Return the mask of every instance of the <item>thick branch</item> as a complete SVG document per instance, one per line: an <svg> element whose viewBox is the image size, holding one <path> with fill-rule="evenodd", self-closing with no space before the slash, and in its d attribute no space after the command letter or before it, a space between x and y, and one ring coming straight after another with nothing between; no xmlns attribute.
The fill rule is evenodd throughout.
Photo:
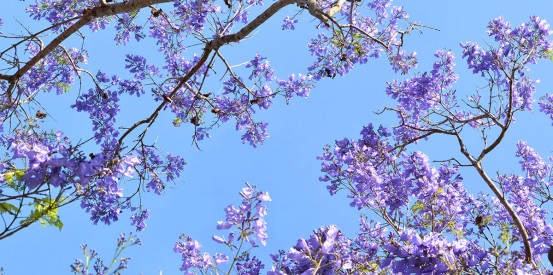
<svg viewBox="0 0 553 275"><path fill-rule="evenodd" d="M495 184L491 179L485 172L481 164L482 158L480 157L476 159L470 155L459 133L456 131L456 136L458 141L461 152L470 162L477 171L481 177L508 212L520 233L524 247L525 253L525 261L533 266L536 270L540 271L533 259L529 238L528 234L520 218Z"/></svg>
<svg viewBox="0 0 553 275"><path fill-rule="evenodd" d="M83 10L83 16L74 24L65 30L55 38L51 42L32 58L25 65L12 75L9 79L12 84L10 88L12 88L14 83L37 63L51 52L65 40L91 21L95 18L109 16L122 13L126 13L144 8L154 4L169 2L172 0L132 0L111 5L95 7L91 9L87 9Z"/></svg>
<svg viewBox="0 0 553 275"><path fill-rule="evenodd" d="M521 236L524 247L525 253L525 261L531 264L535 269L539 271L539 270L535 262L534 262L528 234L520 218L495 184L491 179L485 172L480 162L476 162L478 163L473 163L474 168L475 168L481 177L486 183L493 192L500 202L505 208L511 217Z"/></svg>
<svg viewBox="0 0 553 275"><path fill-rule="evenodd" d="M347 1L345 0L337 0L332 6L327 13L328 15L328 16L332 17L342 9L342 5Z"/></svg>
<svg viewBox="0 0 553 275"><path fill-rule="evenodd" d="M215 39L206 44L206 49L214 50L219 49L223 45L241 41L255 29L261 25L281 9L288 5L301 2L297 0L281 0L276 2L269 7L253 20L236 33L222 36Z"/></svg>

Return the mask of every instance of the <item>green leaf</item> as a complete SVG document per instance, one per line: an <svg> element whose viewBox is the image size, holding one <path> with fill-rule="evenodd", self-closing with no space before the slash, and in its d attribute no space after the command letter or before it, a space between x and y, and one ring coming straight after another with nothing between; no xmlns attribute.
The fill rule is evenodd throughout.
<svg viewBox="0 0 553 275"><path fill-rule="evenodd" d="M58 201L48 198L44 199L39 199L35 200L34 206L35 210L31 211L30 216L21 222L21 224L32 223L38 221L43 226L54 226L61 230L63 228L63 224L57 214L58 210L60 206L59 204L65 200L62 198Z"/></svg>
<svg viewBox="0 0 553 275"><path fill-rule="evenodd" d="M173 119L173 122L172 122L175 127L180 127L182 123L182 120L179 118L177 117Z"/></svg>
<svg viewBox="0 0 553 275"><path fill-rule="evenodd" d="M58 82L56 85L65 93L68 93L70 91L71 87L71 85L67 83L62 82Z"/></svg>
<svg viewBox="0 0 553 275"><path fill-rule="evenodd" d="M68 63L65 57L63 56L58 56L56 61L58 61L56 62L62 65L64 65Z"/></svg>
<svg viewBox="0 0 553 275"><path fill-rule="evenodd" d="M425 205L424 202L423 202L419 200L420 201L416 201L413 205L411 209L413 213L416 213L420 211L420 210L424 210L425 209Z"/></svg>
<svg viewBox="0 0 553 275"><path fill-rule="evenodd" d="M504 244L508 246L510 244L509 241L511 236L510 235L510 228L508 223L502 223L501 225L500 234L499 238Z"/></svg>
<svg viewBox="0 0 553 275"><path fill-rule="evenodd" d="M547 57L552 61L553 61L553 50L548 50L546 53Z"/></svg>
<svg viewBox="0 0 553 275"><path fill-rule="evenodd" d="M133 16L133 18L137 16L139 12L139 9L132 11L129 13L132 18Z"/></svg>
<svg viewBox="0 0 553 275"><path fill-rule="evenodd" d="M16 215L19 211L19 208L9 203L5 202L1 203L0 204L0 213L6 213L6 212L12 215Z"/></svg>
<svg viewBox="0 0 553 275"><path fill-rule="evenodd" d="M17 191L22 187L18 183L25 174L25 171L21 169L13 169L3 174L4 178L7 185Z"/></svg>

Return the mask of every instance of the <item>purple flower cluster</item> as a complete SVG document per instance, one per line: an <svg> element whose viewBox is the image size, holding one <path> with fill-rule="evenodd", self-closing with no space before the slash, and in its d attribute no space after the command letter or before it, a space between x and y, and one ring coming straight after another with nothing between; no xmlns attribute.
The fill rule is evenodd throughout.
<svg viewBox="0 0 553 275"><path fill-rule="evenodd" d="M175 26L179 29L183 30L189 34L194 32L197 33L201 33L207 20L208 15L214 15L221 11L221 7L212 1L206 0L195 0L187 1L175 0L174 3L175 10L175 14L180 22Z"/></svg>
<svg viewBox="0 0 553 275"><path fill-rule="evenodd" d="M82 182L87 184L83 184L82 193L83 197L81 201L81 207L91 214L91 219L95 225L99 221L108 224L118 220L121 212L126 208L130 208L129 202L124 197L123 188L119 185L120 181L123 176L132 177L135 172L134 168L140 161L137 157L127 156L120 160L118 160L101 155L97 155L91 161L97 171Z"/></svg>
<svg viewBox="0 0 553 275"><path fill-rule="evenodd" d="M426 126L421 124L431 113L439 111L446 99L446 93L458 79L458 75L454 71L454 56L452 52L440 50L435 53L435 56L438 60L434 62L432 70L419 76L415 76L401 82L395 80L387 85L386 90L387 94L398 102L397 110L402 126L395 129L396 136L404 140L410 140L420 135L420 130L424 130Z"/></svg>
<svg viewBox="0 0 553 275"><path fill-rule="evenodd" d="M90 275L94 274L98 275L115 274L121 274L121 271L126 270L131 259L127 257L119 257L124 250L133 245L141 245L140 239L132 233L127 236L124 234L120 234L117 241L117 245L114 258L110 262L110 264L106 266L101 258L98 257L98 253L93 249L88 249L86 244L81 245L85 259L84 263L81 259L76 259L74 263L70 266L72 274L81 275ZM94 271L93 273L89 272L91 262L94 263L92 267ZM117 267L112 265L118 262ZM114 270L110 270L113 266Z"/></svg>
<svg viewBox="0 0 553 275"><path fill-rule="evenodd" d="M82 182L85 192L81 206L92 214L92 218L95 223L100 220L106 224L116 220L123 209L136 209L132 204L129 199L124 197L122 188L118 185L121 177L131 177L137 173L146 184L146 190L161 194L164 189L164 180L172 181L178 177L184 168L185 162L181 157L167 155L165 160L151 147L143 145L121 158L113 154L118 147L119 129L116 128L116 118L119 111L119 95L126 93L139 95L144 92L139 82L148 76L155 74L157 70L155 66L147 65L145 58L135 55L128 55L126 68L135 75L132 81L122 80L115 76L109 77L99 71L96 77L99 85L118 86L118 92L107 89L91 89L86 93L81 94L73 106L76 110L88 113L93 124L94 135L96 142L101 145L103 153L93 156L91 162L95 170L89 174L87 180ZM132 218L132 224L137 226L138 231L143 229L148 215L148 211L141 211L134 214ZM133 86L129 83L139 83ZM165 173L165 179L160 178Z"/></svg>
<svg viewBox="0 0 553 275"><path fill-rule="evenodd" d="M538 198L546 189L537 190L525 184L536 180L532 178L529 179L514 175L500 175L498 180L503 188L509 203L513 205L529 236L531 236L531 247L534 254L534 260L539 261L543 255L548 252L552 242L553 226L547 222L550 211L537 205ZM502 233L502 241L507 244L516 240L520 240L520 233L516 227L509 228L512 223L512 217L504 210L498 199L492 198L492 204L496 210L492 213L490 226L495 225L500 228ZM524 256L524 248L521 246L512 248L515 252L510 254L508 259L503 259L507 262L515 262L524 267L525 263ZM533 191L539 192L534 195ZM549 187L549 183L544 186Z"/></svg>
<svg viewBox="0 0 553 275"><path fill-rule="evenodd" d="M305 75L299 74L296 78L295 74L291 74L288 78L288 80L277 80L277 84L279 85L279 89L284 91L285 96L287 104L291 98L296 95L296 96L307 97L314 86L313 76L309 75Z"/></svg>
<svg viewBox="0 0 553 275"><path fill-rule="evenodd" d="M236 265L236 269L239 274L256 274L265 266L255 257L250 258L249 249L244 249L243 244L248 243L253 247L258 247L257 241L264 245L266 244L267 237L267 230L264 218L267 214L267 209L263 204L271 200L268 193L259 191L256 187L247 183L240 193L243 202L237 207L230 205L225 208L226 216L225 221L219 221L217 225L217 230L229 230L227 237L213 236L213 240L218 243L228 246L235 254L235 258L232 262ZM213 256L207 253L200 253L201 244L189 237L183 234L181 241L177 242L174 248L175 252L181 254L183 263L180 270L185 272L185 274L194 274L191 270L195 269L208 271L209 268L213 268L229 261L229 257L223 254L218 253Z"/></svg>
<svg viewBox="0 0 553 275"><path fill-rule="evenodd" d="M156 177L165 173L167 181L175 179L183 169L185 164L182 158L168 155L166 161L162 161L160 157L151 152L142 154L140 158L130 155L115 159L111 156L100 153L87 156L70 142L62 133L50 133L30 134L26 132L16 132L14 136L5 135L2 139L2 144L8 144L11 149L11 161L4 164L1 168L10 176L3 176L0 181L3 186L14 186L9 183L14 181L13 173L18 173L17 180L22 182L25 188L31 191L37 190L41 187L56 188L60 187L66 190L75 190L75 195L81 197L81 207L91 214L91 220L95 223L100 221L107 224L117 220L123 209L136 210L129 198L125 198L123 189L120 185L120 181L126 177L132 177L138 170L144 180L148 180L148 174L157 176L151 181L156 181L157 185L154 191L159 194L163 186L162 180ZM142 230L149 215L148 210L139 210L131 218L132 224L137 226L137 230ZM17 170L15 164L21 161L26 164L24 170ZM140 159L147 160L142 164ZM40 190L49 190L44 188Z"/></svg>
<svg viewBox="0 0 553 275"><path fill-rule="evenodd" d="M552 242L553 226L547 222L549 216L551 211L541 205L550 199L549 191L551 187L551 164L547 164L525 141L518 141L517 146L516 156L520 159L521 168L525 175L519 176L512 174L499 176L498 180L501 184L504 193L510 204L514 205L517 213L521 219L529 235L532 237L531 244L537 261L541 258L541 254L547 253ZM498 207L493 215L493 221L498 224L511 222L511 217L504 211L500 211ZM513 238L517 238L520 233L515 229L513 232ZM523 262L523 259L515 256L512 260ZM494 203L499 204L495 200Z"/></svg>
<svg viewBox="0 0 553 275"><path fill-rule="evenodd" d="M249 80L252 80L258 78L262 79L266 81L271 81L274 79L273 74L274 76L274 71L271 67L269 63L265 58L258 54L256 54L256 55L252 60L247 63L245 67L248 68L252 68L252 71L249 77Z"/></svg>
<svg viewBox="0 0 553 275"><path fill-rule="evenodd" d="M262 269L264 269L264 265L257 257L253 256L253 258L250 258L250 254L249 252L245 252L239 256L236 261L236 268L237 274L241 275L260 274Z"/></svg>
<svg viewBox="0 0 553 275"><path fill-rule="evenodd" d="M139 231L137 232L144 230L146 227L147 226L145 221L149 218L150 213L149 209L139 211L137 214L133 214L131 217L131 225L135 225L136 227L136 231Z"/></svg>
<svg viewBox="0 0 553 275"><path fill-rule="evenodd" d="M474 73L480 73L487 71L499 72L502 66L508 69L510 63L520 64L524 65L529 63L532 64L541 58L547 57L547 52L552 48L552 42L547 39L550 34L549 25L545 20L535 16L531 16L529 22L522 24L516 28L512 28L509 23L503 20L503 17L499 17L489 22L488 29L488 35L492 36L498 45L497 48L493 48L487 51L483 50L475 42L469 42L460 45L466 50L463 55L467 57L467 62ZM522 53L525 58L521 59L518 53Z"/></svg>
<svg viewBox="0 0 553 275"><path fill-rule="evenodd" d="M257 105L259 109L268 109L272 104L272 99L276 93L270 88L269 84L276 80L273 69L265 58L258 54L253 59L246 64L245 68L251 71L248 80L252 82L254 88L248 88L246 80L233 74L223 83L223 91L221 95L213 98L211 113L214 113L221 122L226 122L233 117L236 121L236 130L245 132L242 136L242 143L248 143L254 147L263 143L268 136L267 129L268 124L264 122L258 122L254 120L253 115L255 112L254 106Z"/></svg>
<svg viewBox="0 0 553 275"><path fill-rule="evenodd" d="M119 131L115 127L116 119L119 112L119 97L117 92L108 90L90 89L86 92L81 94L72 107L79 112L87 112L92 123L94 134L94 138L97 144L101 144L103 151L109 153L114 151L117 143L117 138L119 135ZM97 77L99 81L116 83L120 80L115 76L109 78L100 72L99 71Z"/></svg>
<svg viewBox="0 0 553 275"><path fill-rule="evenodd" d="M206 253L201 254L201 246L199 242L186 235L181 235L180 241L175 244L174 248L174 252L181 254L183 263L179 269L186 274L196 274L188 270L191 269L207 269L213 265L210 254Z"/></svg>
<svg viewBox="0 0 553 275"><path fill-rule="evenodd" d="M546 114L552 121L552 126L553 124L553 95L551 94L546 94L540 98L539 104L540 108L540 111Z"/></svg>
<svg viewBox="0 0 553 275"><path fill-rule="evenodd" d="M240 234L236 241L248 241L254 247L258 245L256 240L265 245L268 237L267 232L266 223L263 217L267 215L267 209L264 203L272 200L267 192L258 191L256 187L246 183L246 187L244 187L240 193L243 202L237 207L230 205L225 208L226 216L225 221L219 221L217 227L218 230L225 230L234 228L240 232ZM229 232L226 243L230 245L234 239L234 232ZM214 239L221 240L221 237L215 236Z"/></svg>
<svg viewBox="0 0 553 275"><path fill-rule="evenodd" d="M388 14L388 9L391 4L392 0L375 0L371 1L368 1L367 6L375 12L377 20L381 23L382 20L389 17Z"/></svg>
<svg viewBox="0 0 553 275"><path fill-rule="evenodd" d="M473 273L480 268L480 271L486 270L488 266L482 265L483 259L487 256L487 252L476 246L469 240L461 238L451 241L437 233L433 232L423 235L421 235L413 229L407 229L399 232L399 239L389 239L383 247L384 253L388 255L381 263L381 268L389 268L392 272L402 274L426 274L430 273L443 274L459 272L468 273Z"/></svg>
<svg viewBox="0 0 553 275"><path fill-rule="evenodd" d="M515 28L511 27L509 23L504 21L502 16L491 21L488 26L488 34L496 40L497 46L488 50L482 49L477 43L471 42L462 43L463 56L467 61L468 66L475 74L479 74L490 83L494 83L498 90L498 97L502 97L503 104L512 105L513 110L531 110L534 101L533 96L535 90L534 85L537 81L531 79L525 74L529 69L527 65L536 63L538 59L546 59L553 46L553 42L549 41L548 37L552 33L547 22L539 17L532 16L529 21ZM496 106L505 110L512 110L504 106ZM504 116L510 114L500 114Z"/></svg>
<svg viewBox="0 0 553 275"><path fill-rule="evenodd" d="M496 42L487 51L472 41L461 44L468 68L489 84L489 95L471 94L463 111L453 86L457 81L453 53L437 50L432 70L403 80L390 82L385 92L397 102L398 125L391 130L370 124L363 128L360 139L342 139L327 147L321 157L323 181L331 196L344 189L353 208L370 211L385 220L383 224L361 220L360 235L348 240L335 225L321 227L306 239L301 239L289 250L272 256L274 263L269 274L464 273L512 273L530 270L521 241L522 235L513 224L513 214L505 210L506 204L512 205L529 236L536 263L549 250L553 228L547 221L551 211L541 205L550 200L551 166L524 142L518 142L516 156L520 158L523 175L501 174L495 179L504 197L496 198L481 194L475 198L467 194L454 159L437 166L431 165L428 156L421 152L406 150L409 145L436 132L456 137L469 163L476 167L488 152L483 152L477 160L466 153L460 133L464 126L483 127L483 133L495 126L505 133L516 111L532 110L536 81L527 75L528 66L551 55L553 44L549 39L551 32L546 21L534 16L526 23L514 28L500 17L489 22L488 33ZM259 27L248 25L237 32L237 27L251 24L250 17L263 0L236 0L219 2L208 0L174 0L169 12L149 5L150 17L144 25L134 12L93 19L88 25L94 31L104 29L114 20L115 44L128 44L132 38L141 43L147 27L150 37L156 41L165 63L159 67L149 64L143 56L129 54L125 56L125 69L132 75L129 79L101 72L92 77L93 87L79 94L72 109L88 114L99 153L85 154L82 144L73 145L62 133L41 132L36 123L47 116L38 110L35 117L26 115L25 126L12 129L1 138L8 159L1 165L0 183L13 189L5 192L32 191L47 187L74 191L93 221L109 224L117 220L123 210L132 210L131 223L139 231L144 230L150 211L132 198L142 190L163 194L166 181L174 181L184 169L185 161L177 156L161 154L154 145L145 144L146 129L131 147L125 139L135 128L123 133L118 124L121 98L126 95L144 97L147 86L160 107L149 117L156 118L160 110L170 110L175 116L174 125L193 124L195 141L208 137L213 126L232 120L237 130L243 132L242 141L256 147L268 137L267 123L255 120L254 112L272 107L275 95L283 95L287 104L293 96L308 97L317 81L347 74L357 65L385 54L394 72L406 74L417 65L416 53L403 49L404 36L416 28L403 8L391 5L392 0L373 0L364 5L351 1L322 0L298 5L317 18L320 31L309 43L308 50L315 60L305 73L290 74L288 78L278 78L267 59L258 53L241 67L229 64L220 48ZM260 243L265 245L268 237L266 222L268 194L247 183L240 204L225 207L225 221L219 221L216 229L225 231L224 236L214 236L213 240L228 247L235 255L201 253L200 243L184 235L173 249L182 256L181 270L189 274L195 270L216 272L228 261L238 274L257 274L265 266L249 251ZM88 61L85 49L68 49L58 45L28 70L0 83L0 88L13 97L2 100L16 107L27 99L33 99L40 91L66 93L75 80L86 72L80 66ZM31 3L27 11L32 18L47 21L55 27L44 30L45 34L60 33L81 17L85 10L107 8L96 0L74 1L44 0ZM35 38L16 45L9 51L24 52L25 58L40 55L43 48ZM207 84L222 67L224 77L219 90L205 92ZM540 109L553 119L553 96L547 95L540 100ZM76 274L88 274L88 265L78 260L72 268ZM287 15L282 25L283 29L294 30L298 20ZM137 176L139 185L123 188L123 180ZM105 274L108 268L98 259L94 268L96 273ZM122 236L117 247L123 247L129 241ZM13 64L18 65L22 56L14 55ZM116 1L120 8L134 3ZM200 54L189 50L199 43ZM8 84L17 82L17 87L8 92ZM86 263L97 256L92 249ZM329 13L331 20L319 13ZM129 260L123 259L121 270ZM0 116L3 122L8 110ZM23 188L14 184L18 180Z"/></svg>
<svg viewBox="0 0 553 275"><path fill-rule="evenodd" d="M352 269L352 252L350 248L350 242L334 224L317 229L308 239L299 239L296 245L291 248L289 252L280 251L279 254L270 255L274 261L272 269L266 274L270 275L299 274L323 274L328 275L340 272L347 272Z"/></svg>
<svg viewBox="0 0 553 275"><path fill-rule="evenodd" d="M183 158L179 156L175 156L171 154L167 154L163 157L153 148L144 146L143 148L136 150L142 161L137 167L141 172L142 177L146 183L146 187L148 191L152 191L158 195L162 194L165 189L165 182L174 181L178 178L183 170L186 163Z"/></svg>
<svg viewBox="0 0 553 275"><path fill-rule="evenodd" d="M377 130L370 124L361 131L362 137L357 140L346 140L336 141L334 151L327 147L324 154L319 158L323 161L322 170L325 174L320 180L326 183L331 196L341 190L348 190L348 197L352 199L351 206L360 209L367 209L380 214L393 231L386 233L379 224L373 225L363 222L362 233L355 240L356 245L362 248L364 261L373 262L375 270L390 270L396 273L423 274L429 272L448 273L456 270L465 272L476 269L487 256L487 252L476 243L467 239L474 231L473 222L465 217L472 215L473 201L464 188L456 166L441 165L438 170L430 165L428 157L420 152L409 153L394 150L390 142L393 138L386 128L381 127ZM374 230L380 234L368 234Z"/></svg>
<svg viewBox="0 0 553 275"><path fill-rule="evenodd" d="M134 34L135 41L139 41L146 37L142 30L142 26L136 25L134 21L135 16L125 13L118 16L117 24L114 26L117 32L115 38L116 43L126 45L130 40L131 34Z"/></svg>
<svg viewBox="0 0 553 275"><path fill-rule="evenodd" d="M184 37L177 36L179 35L181 30L174 26L170 20L159 16L157 17L150 17L149 21L150 25L149 30L149 37L150 37L156 40L156 43L160 50L167 56L169 52L187 50L183 43Z"/></svg>
<svg viewBox="0 0 553 275"><path fill-rule="evenodd" d="M59 24L69 19L77 17L81 15L84 8L94 6L99 3L95 0L86 0L69 3L64 3L64 1L56 0L43 0L39 1L34 1L34 3L29 5L26 11L34 20L40 20L45 19L53 25ZM58 26L56 29L60 29Z"/></svg>
<svg viewBox="0 0 553 275"><path fill-rule="evenodd" d="M284 30L294 30L295 28L295 26L294 25L299 22L297 19L294 19L287 15L283 21L282 28Z"/></svg>
<svg viewBox="0 0 553 275"><path fill-rule="evenodd" d="M343 28L334 32L331 36L322 32L312 39L308 46L311 54L317 59L308 69L316 81L325 78L345 75L353 69L355 64L363 64L368 62L368 58L379 58L382 53L386 54L394 71L406 74L409 70L417 65L416 53L407 54L402 48L402 44L397 33L410 31L400 29L401 22L408 21L408 14L399 6L390 7L391 1L382 1L370 1L367 6L374 16L369 16L362 13L362 9L357 8L353 9L349 7L349 3L344 5L340 11L338 19L353 25L346 32ZM326 9L334 6L334 1L320 1L319 5ZM286 21L284 25L288 28L291 23Z"/></svg>
<svg viewBox="0 0 553 275"><path fill-rule="evenodd" d="M126 64L124 68L129 70L129 72L133 74L133 78L129 80L120 80L118 83L119 87L118 88L120 94L124 94L135 95L139 97L145 93L143 81L149 81L153 77L157 77L161 76L158 68L154 65L148 65L146 60L143 56L127 54L125 60Z"/></svg>
<svg viewBox="0 0 553 275"><path fill-rule="evenodd" d="M398 113L399 121L392 134L383 126L377 130L370 124L364 128L358 140L338 140L333 148L327 146L322 157L322 178L332 196L341 190L347 191L352 207L369 210L383 218L386 226L363 222L362 233L354 240L371 271L415 274L438 273L485 273L492 272L507 273L536 271L536 267L528 261L522 235L514 222L514 215L507 210L505 204L510 204L526 230L535 262L541 262L541 257L550 250L552 226L547 222L550 212L540 205L550 200L550 181L551 165L545 163L541 157L523 141L517 144L517 154L525 176L499 175L495 181L501 188L502 197L481 195L476 198L467 194L457 167L444 164L437 168L430 165L428 157L420 152L407 152L408 145L435 132L457 137L463 152L471 162L475 160L467 151L459 133L466 124L475 127L484 126L488 129L498 124L505 129L516 111L532 110L535 81L526 75L527 65L547 56L552 44L547 40L550 33L548 24L536 17L531 17L529 22L513 29L500 18L489 23L489 34L496 39L498 47L483 51L476 43L469 42L462 45L469 68L486 79L490 86L489 100L477 94L472 95L466 104L471 111L460 110L453 85L459 80L454 71L454 56L449 52L438 50L432 70L401 82L395 81L388 85L387 93L399 102L396 108L388 108ZM551 116L552 96L546 95L541 102L542 111ZM480 159L488 152L483 151Z"/></svg>
<svg viewBox="0 0 553 275"><path fill-rule="evenodd" d="M72 23L75 19L80 17L85 9L89 9L96 6L100 3L98 0L85 0L73 2L70 2L58 0L42 0L40 1L34 1L26 10L30 17L36 20L45 20L52 24L54 31L62 31ZM94 18L88 25L92 31L97 31L101 29L105 29L111 22L111 17L100 17L98 18Z"/></svg>
<svg viewBox="0 0 553 275"><path fill-rule="evenodd" d="M24 132L19 132L10 137L4 137L2 141L4 144L8 143L12 153L10 163L2 168L14 167L18 160L28 164L21 179L29 190L33 190L42 185L48 184L54 187L62 187L86 180L88 174L94 172L94 168L86 164L85 160L62 133L42 133L38 135L28 134Z"/></svg>
<svg viewBox="0 0 553 275"><path fill-rule="evenodd" d="M79 73L76 69L81 64L87 64L88 54L84 49L70 48L72 49L58 49L54 50L44 58L26 74L20 79L20 83L25 89L24 96L31 96L41 91L49 92L54 91L58 94L67 93L75 80L75 78ZM26 48L31 58L40 52L40 45L32 43L28 43Z"/></svg>

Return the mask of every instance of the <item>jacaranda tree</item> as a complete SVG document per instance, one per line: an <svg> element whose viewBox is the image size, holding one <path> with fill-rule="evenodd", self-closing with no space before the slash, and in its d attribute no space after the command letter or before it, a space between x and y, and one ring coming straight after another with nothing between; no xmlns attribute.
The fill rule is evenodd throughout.
<svg viewBox="0 0 553 275"><path fill-rule="evenodd" d="M0 241L36 223L63 228L58 208L77 202L94 223L115 223L123 213L131 214L131 224L137 232L144 230L150 213L142 198L146 193L164 194L167 183L178 179L186 164L183 158L157 146L150 130L164 112L173 115L172 125L194 128L193 143L206 139L214 128L231 121L241 134L242 142L255 147L266 141L268 123L257 120L256 111L265 110L281 99L288 104L293 97L307 97L318 81L341 76L373 58L388 58L390 69L407 77L387 83L386 93L398 103L382 110L398 116L395 125L364 125L359 139L342 139L326 147L320 156L322 180L331 195L345 191L352 207L362 210L360 233L354 237L345 236L335 224L321 227L308 237L299 239L291 249L274 252L271 263L262 263L254 248L267 242L266 203L272 198L249 183L240 191L241 203L224 208L225 218L216 225L222 233L213 237L223 250L212 255L202 251L199 241L183 234L173 249L182 256L181 271L192 274L257 274L267 269L268 274L545 274L553 229L549 221L551 167L524 140L517 143L516 156L520 159L521 173L490 175L483 162L504 139L517 115L537 107L553 119L553 95L534 96L536 80L527 73L532 65L553 55L549 24L537 16L518 26L512 26L501 17L489 21L488 34L495 42L482 46L473 42L461 43L462 61L485 86L472 93L457 90L456 56L448 50L438 50L428 72L411 72L417 64L416 54L403 51L409 34L426 27L411 21L401 6L393 6L390 0L359 1L353 0L279 0L269 4L254 0L194 1L172 0L39 0L29 2L26 12L42 27L15 35L1 29L0 114L4 158L0 164L0 213L2 220ZM224 49L237 46L273 17L281 17L283 30L294 30L296 24L310 24L317 30L307 49L314 61L304 72L276 72L262 53L253 53L247 63L232 64ZM113 32L116 45L154 43L158 50L153 61L141 54L123 55L125 75L108 66L89 68L86 36L99 32ZM71 136L48 128L49 110L40 103L41 94L76 94L72 110L87 114L92 126L90 136ZM83 245L85 260L75 260L70 269L77 274L116 274L125 269L129 259L120 257L124 249L140 242L134 233L120 236L113 261L103 262L94 251ZM461 153L434 166L425 153L415 150L417 145L431 140L442 135ZM141 119L130 121L120 115L125 101L138 98L154 108L141 110ZM473 168L488 191L476 194L466 188L461 172ZM465 142L476 133L481 143ZM289 16L278 13L285 8Z"/></svg>

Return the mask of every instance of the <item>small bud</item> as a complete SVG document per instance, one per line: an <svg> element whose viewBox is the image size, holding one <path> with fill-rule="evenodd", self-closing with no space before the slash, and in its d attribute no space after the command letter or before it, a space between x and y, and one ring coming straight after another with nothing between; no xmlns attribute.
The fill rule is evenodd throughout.
<svg viewBox="0 0 553 275"><path fill-rule="evenodd" d="M340 59L341 61L345 61L348 60L348 56L344 53L342 55L341 53Z"/></svg>
<svg viewBox="0 0 553 275"><path fill-rule="evenodd" d="M198 126L200 125L199 120L197 116L192 116L194 117L190 118L190 121L193 125Z"/></svg>
<svg viewBox="0 0 553 275"><path fill-rule="evenodd" d="M336 75L336 73L332 73L330 69L326 68L325 67L325 72L327 77L332 78L334 78Z"/></svg>
<svg viewBox="0 0 553 275"><path fill-rule="evenodd" d="M213 114L220 115L223 113L221 109L217 108L213 108L211 111Z"/></svg>
<svg viewBox="0 0 553 275"><path fill-rule="evenodd" d="M480 228L484 226L483 223L483 217L480 215L478 215L475 219L474 223Z"/></svg>
<svg viewBox="0 0 553 275"><path fill-rule="evenodd" d="M47 114L40 111L36 111L36 118L40 119L44 119L47 115Z"/></svg>
<svg viewBox="0 0 553 275"><path fill-rule="evenodd" d="M157 17L163 12L162 9L157 9L153 8L151 11L151 13L153 17Z"/></svg>

